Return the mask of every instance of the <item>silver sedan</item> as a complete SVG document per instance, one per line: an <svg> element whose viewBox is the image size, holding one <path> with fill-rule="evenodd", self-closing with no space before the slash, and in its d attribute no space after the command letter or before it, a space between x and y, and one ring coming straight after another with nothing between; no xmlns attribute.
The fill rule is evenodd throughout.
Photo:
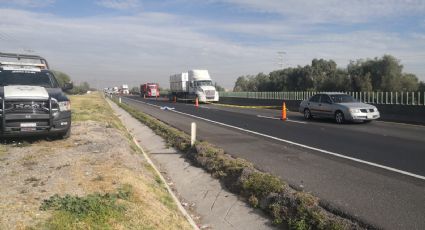
<svg viewBox="0 0 425 230"><path fill-rule="evenodd" d="M300 103L299 112L304 114L304 119L310 119L314 117L334 118L336 122L340 124L346 121L360 121L367 122L378 119L381 116L378 110L375 106L368 104L359 102L349 95L341 93L320 93L322 94L317 94L308 99L303 101Z"/></svg>

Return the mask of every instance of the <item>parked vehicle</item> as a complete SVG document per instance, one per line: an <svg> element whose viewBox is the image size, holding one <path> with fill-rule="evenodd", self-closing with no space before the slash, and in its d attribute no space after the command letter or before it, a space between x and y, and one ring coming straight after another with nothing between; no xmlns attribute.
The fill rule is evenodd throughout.
<svg viewBox="0 0 425 230"><path fill-rule="evenodd" d="M198 98L199 102L219 102L219 96L217 91L213 84L210 76L207 70L188 70L190 71L177 74L170 76L170 84L171 96L179 98L195 100L195 98Z"/></svg>
<svg viewBox="0 0 425 230"><path fill-rule="evenodd" d="M142 97L158 97L160 96L159 85L160 84L154 83L147 83L140 86L140 92Z"/></svg>
<svg viewBox="0 0 425 230"><path fill-rule="evenodd" d="M33 55L10 54L0 53L0 105L1 129L0 136L4 137L9 136L31 136L39 134L65 138L69 137L71 130L71 114L70 101L62 91L72 89L72 84L67 83L61 88L52 72L48 70L48 63L44 58Z"/></svg>
<svg viewBox="0 0 425 230"><path fill-rule="evenodd" d="M336 122L340 124L346 121L359 121L368 122L380 118L380 114L378 110L375 106L364 103L359 102L349 95L341 93L320 93L313 96L307 100L305 100L300 103L299 112L303 113L305 119L310 119L314 117L334 118Z"/></svg>

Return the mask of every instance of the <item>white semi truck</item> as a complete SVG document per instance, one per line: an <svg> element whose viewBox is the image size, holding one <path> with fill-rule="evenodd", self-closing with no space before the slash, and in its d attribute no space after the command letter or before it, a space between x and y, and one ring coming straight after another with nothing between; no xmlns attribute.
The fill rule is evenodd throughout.
<svg viewBox="0 0 425 230"><path fill-rule="evenodd" d="M170 82L171 98L176 97L180 99L193 100L198 97L199 102L219 102L219 96L217 91L213 84L210 76L207 70L188 70L190 71L177 74L170 76Z"/></svg>
<svg viewBox="0 0 425 230"><path fill-rule="evenodd" d="M128 95L129 93L129 88L127 84L123 84L121 88L121 93L125 95Z"/></svg>

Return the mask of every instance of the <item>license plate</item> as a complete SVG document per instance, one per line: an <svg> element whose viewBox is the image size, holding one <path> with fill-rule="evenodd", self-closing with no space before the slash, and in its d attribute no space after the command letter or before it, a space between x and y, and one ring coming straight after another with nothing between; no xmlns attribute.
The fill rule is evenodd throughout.
<svg viewBox="0 0 425 230"><path fill-rule="evenodd" d="M37 126L36 123L21 123L20 126L21 128L36 127Z"/></svg>
<svg viewBox="0 0 425 230"><path fill-rule="evenodd" d="M23 132L28 131L36 131L36 128L31 128L25 127L20 129L22 130L20 131L25 131Z"/></svg>

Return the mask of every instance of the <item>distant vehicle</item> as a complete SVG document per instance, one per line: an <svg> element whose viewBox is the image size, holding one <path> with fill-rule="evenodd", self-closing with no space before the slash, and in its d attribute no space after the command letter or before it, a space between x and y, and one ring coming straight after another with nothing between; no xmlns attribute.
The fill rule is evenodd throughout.
<svg viewBox="0 0 425 230"><path fill-rule="evenodd" d="M335 122L339 124L343 123L346 121L358 121L369 122L376 119L380 118L380 114L378 110L375 106L364 103L359 102L351 96L346 94L340 93L321 93L313 96L307 100L302 101L299 108L299 112L304 114L304 119L310 119L314 117L318 117L331 118L335 119Z"/></svg>
<svg viewBox="0 0 425 230"><path fill-rule="evenodd" d="M140 95L143 97L159 97L160 95L159 84L157 83L145 83L147 84L142 84L140 87Z"/></svg>
<svg viewBox="0 0 425 230"><path fill-rule="evenodd" d="M123 84L121 88L121 93L125 95L128 95L129 93L129 89L128 85L124 84Z"/></svg>
<svg viewBox="0 0 425 230"><path fill-rule="evenodd" d="M175 97L179 98L195 100L195 98L198 98L199 102L219 102L219 96L217 91L213 84L210 76L207 70L188 70L190 71L177 74L170 76L170 85L171 97Z"/></svg>
<svg viewBox="0 0 425 230"><path fill-rule="evenodd" d="M9 136L32 136L42 134L57 137L66 138L70 136L71 128L71 108L70 100L62 91L72 89L72 83L65 83L61 89L53 73L50 71L46 59L39 56L32 55L10 54L0 53L0 113L1 121L0 136L4 137Z"/></svg>
<svg viewBox="0 0 425 230"><path fill-rule="evenodd" d="M114 94L118 94L119 92L119 88L117 87L113 87L112 90L113 95Z"/></svg>

